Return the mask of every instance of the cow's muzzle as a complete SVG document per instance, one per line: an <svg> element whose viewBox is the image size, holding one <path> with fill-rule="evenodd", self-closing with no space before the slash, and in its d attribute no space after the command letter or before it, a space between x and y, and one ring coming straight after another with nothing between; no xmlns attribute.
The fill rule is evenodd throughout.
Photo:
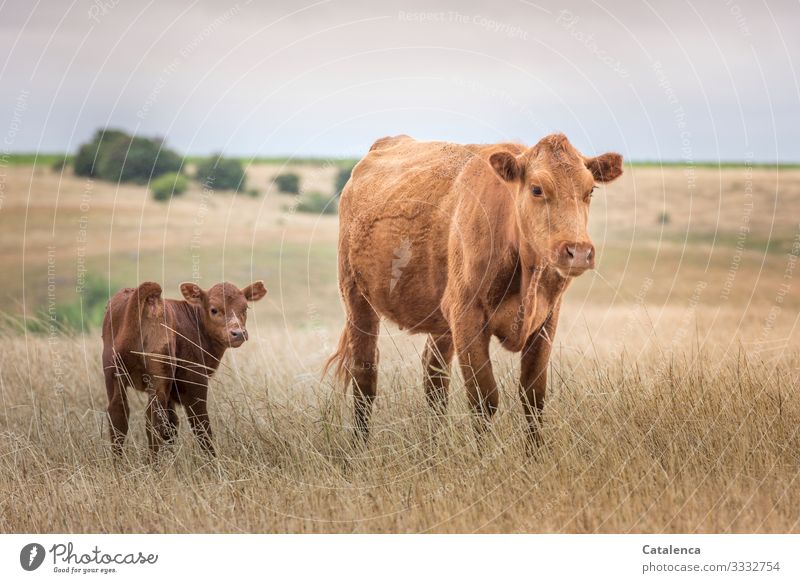
<svg viewBox="0 0 800 583"><path fill-rule="evenodd" d="M560 271L562 275L572 277L580 275L587 270L594 268L595 262L595 249L592 243L588 242L577 242L563 241L556 249L554 256L555 267Z"/></svg>

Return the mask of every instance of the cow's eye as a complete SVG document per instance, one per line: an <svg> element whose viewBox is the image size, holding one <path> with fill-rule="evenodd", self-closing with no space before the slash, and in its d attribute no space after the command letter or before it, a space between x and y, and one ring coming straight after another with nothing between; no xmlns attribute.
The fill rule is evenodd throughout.
<svg viewBox="0 0 800 583"><path fill-rule="evenodd" d="M211 308L210 313L213 315L217 315L219 312L220 311L216 308Z"/></svg>
<svg viewBox="0 0 800 583"><path fill-rule="evenodd" d="M543 195L543 191L541 187L542 186L532 186L531 188L531 192L533 196L537 197L541 197Z"/></svg>

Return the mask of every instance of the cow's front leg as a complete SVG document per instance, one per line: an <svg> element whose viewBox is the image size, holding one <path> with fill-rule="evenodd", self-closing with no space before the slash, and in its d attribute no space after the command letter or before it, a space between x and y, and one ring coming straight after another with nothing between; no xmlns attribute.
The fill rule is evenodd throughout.
<svg viewBox="0 0 800 583"><path fill-rule="evenodd" d="M547 383L547 371L558 319L558 308L556 308L539 331L531 335L526 341L522 350L521 359L520 394L528 426L530 440L533 445L541 444L540 426L546 393Z"/></svg>
<svg viewBox="0 0 800 583"><path fill-rule="evenodd" d="M487 318L479 307L467 305L463 307L454 306L451 312L451 324L455 349L464 379L470 404L476 414L478 431L483 431L488 427L488 423L498 407L499 395L493 372L489 352L490 336Z"/></svg>

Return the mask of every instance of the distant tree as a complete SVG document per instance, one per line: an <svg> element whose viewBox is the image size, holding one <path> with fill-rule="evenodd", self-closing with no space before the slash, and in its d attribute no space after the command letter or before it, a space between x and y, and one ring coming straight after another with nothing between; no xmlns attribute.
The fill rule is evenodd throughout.
<svg viewBox="0 0 800 583"><path fill-rule="evenodd" d="M73 163L76 175L96 177L100 179L118 182L132 182L144 184L154 178L170 172L178 172L182 165L182 159L177 153L164 147L163 140L131 136L122 131L106 129L97 131L92 141L80 147Z"/></svg>
<svg viewBox="0 0 800 583"><path fill-rule="evenodd" d="M104 145L106 145L117 138L128 136L120 130L106 128L97 130L91 141L80 146L73 160L73 168L76 175L94 177L96 176L96 167L100 152Z"/></svg>
<svg viewBox="0 0 800 583"><path fill-rule="evenodd" d="M279 192L290 194L298 194L300 190L300 176L295 173L285 173L276 176L274 180L278 188Z"/></svg>
<svg viewBox="0 0 800 583"><path fill-rule="evenodd" d="M96 168L96 173L99 178L110 181L129 182L144 184L154 178L164 174L177 172L181 169L182 161L179 155L172 151L164 148L161 140L125 136L113 139L102 149Z"/></svg>
<svg viewBox="0 0 800 583"><path fill-rule="evenodd" d="M174 196L178 196L184 193L188 187L188 180L183 174L177 173L168 173L157 178L150 183L150 187L154 199L158 201L165 201L169 200Z"/></svg>
<svg viewBox="0 0 800 583"><path fill-rule="evenodd" d="M339 169L336 176L334 188L334 195L338 197L340 196L346 184L350 178L355 164L348 164Z"/></svg>
<svg viewBox="0 0 800 583"><path fill-rule="evenodd" d="M198 163L196 173L196 180L208 188L223 190L246 190L246 172L240 160L233 158L223 158L220 153L210 157Z"/></svg>

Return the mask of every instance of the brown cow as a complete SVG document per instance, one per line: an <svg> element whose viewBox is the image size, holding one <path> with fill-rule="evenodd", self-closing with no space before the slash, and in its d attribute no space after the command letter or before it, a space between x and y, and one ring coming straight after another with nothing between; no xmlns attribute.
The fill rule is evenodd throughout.
<svg viewBox="0 0 800 583"><path fill-rule="evenodd" d="M441 142L419 142L407 136L380 138L354 169L340 200L339 283L348 318L336 351L328 361L343 380L352 380L356 428L366 439L369 416L376 393L378 320L383 315L411 332L429 334L423 358L426 397L437 412L446 410L450 362L456 353L472 405L482 428L497 408L499 397L489 354L490 337L495 336L507 350L522 352L520 391L532 439L537 440L546 387L546 370L564 291L574 277L594 267L595 251L587 231L589 204L596 182L609 182L622 174L622 157L614 152L587 159L562 135L549 135L531 148L513 143L490 145L463 145Z"/></svg>
<svg viewBox="0 0 800 583"><path fill-rule="evenodd" d="M262 281L256 281L242 290L227 282L217 284L205 291L194 283L182 283L180 288L185 300L162 299L162 286L153 282L142 283L138 288L123 288L110 299L104 318L102 333L104 347L102 359L107 390L111 437L115 453L120 454L127 434L129 413L126 389L130 385L149 394L146 424L151 455L156 455L162 442L170 444L177 438L178 418L175 405L181 404L185 407L190 425L201 447L211 455L215 454L207 408L208 381L218 367L226 349L238 347L247 340L246 321L247 302L261 300L267 293Z"/></svg>

